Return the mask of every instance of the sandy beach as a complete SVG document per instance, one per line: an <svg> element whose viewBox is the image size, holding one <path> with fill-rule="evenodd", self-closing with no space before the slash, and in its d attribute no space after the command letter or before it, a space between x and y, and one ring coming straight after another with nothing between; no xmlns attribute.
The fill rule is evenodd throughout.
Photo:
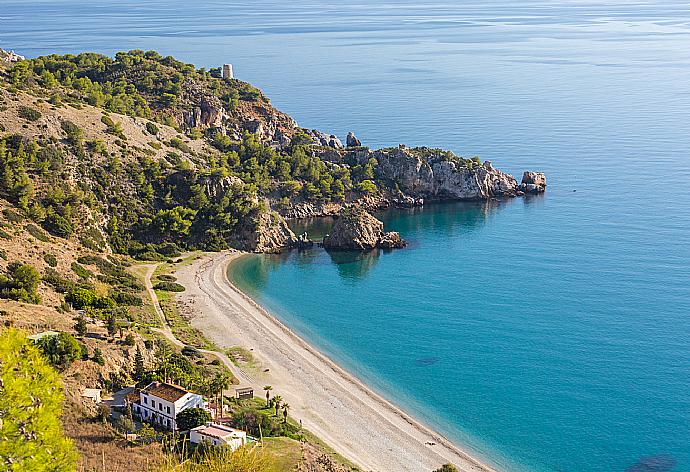
<svg viewBox="0 0 690 472"><path fill-rule="evenodd" d="M340 453L365 470L384 471L430 471L449 461L462 471L475 472L494 470L460 450L443 437L429 429L371 390L292 332L269 313L230 284L226 276L228 264L241 253L220 253L205 256L179 271L176 277L187 289L178 299L194 316L192 323L221 347L241 346L251 350L261 367L254 372L244 371L243 382L252 382L257 396L263 396L262 386L268 384L291 405L291 415Z"/></svg>

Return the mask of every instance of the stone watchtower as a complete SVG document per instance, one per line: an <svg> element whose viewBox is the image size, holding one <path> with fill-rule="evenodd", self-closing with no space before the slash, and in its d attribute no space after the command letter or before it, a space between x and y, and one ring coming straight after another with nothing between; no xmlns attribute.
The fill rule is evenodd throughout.
<svg viewBox="0 0 690 472"><path fill-rule="evenodd" d="M233 79L233 71L232 64L223 64L222 73L222 78L227 79Z"/></svg>

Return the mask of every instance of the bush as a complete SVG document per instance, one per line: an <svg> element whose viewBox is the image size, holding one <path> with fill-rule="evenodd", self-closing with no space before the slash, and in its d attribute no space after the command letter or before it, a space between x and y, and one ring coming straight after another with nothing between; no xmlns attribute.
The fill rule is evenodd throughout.
<svg viewBox="0 0 690 472"><path fill-rule="evenodd" d="M135 341L134 336L130 333L129 333L125 336L124 343L125 345L129 346L133 346L135 345Z"/></svg>
<svg viewBox="0 0 690 472"><path fill-rule="evenodd" d="M58 263L57 258L55 255L51 254L44 254L44 261L51 267L56 267Z"/></svg>
<svg viewBox="0 0 690 472"><path fill-rule="evenodd" d="M82 351L81 347L75 338L71 334L62 332L56 335L45 336L36 343L44 355L52 365L61 370L66 369L74 360L81 359Z"/></svg>
<svg viewBox="0 0 690 472"><path fill-rule="evenodd" d="M65 300L73 305L74 308L79 309L90 308L88 307L103 309L111 308L115 306L115 302L111 299L107 297L103 297L99 296L92 290L80 287L73 287L66 296Z"/></svg>
<svg viewBox="0 0 690 472"><path fill-rule="evenodd" d="M33 224L30 224L26 226L26 228L27 232L31 235L37 239L42 242L49 242L50 240L48 236L39 228Z"/></svg>
<svg viewBox="0 0 690 472"><path fill-rule="evenodd" d="M94 352L92 359L94 362L101 366L103 366L105 363L104 359L102 355L102 350L101 352L100 348L96 348L95 347Z"/></svg>
<svg viewBox="0 0 690 472"><path fill-rule="evenodd" d="M156 124L150 121L149 120L146 124L146 129L149 134L156 135L159 133L159 129Z"/></svg>
<svg viewBox="0 0 690 472"><path fill-rule="evenodd" d="M43 223L43 227L51 234L62 238L69 238L74 231L71 222L54 211L49 211Z"/></svg>
<svg viewBox="0 0 690 472"><path fill-rule="evenodd" d="M167 274L163 274L161 275L160 275L156 278L160 281L167 282L176 282L176 280L177 280L175 276Z"/></svg>
<svg viewBox="0 0 690 472"><path fill-rule="evenodd" d="M18 116L32 122L36 121L42 117L42 115L39 111L29 107L25 106L20 106L18 109Z"/></svg>
<svg viewBox="0 0 690 472"><path fill-rule="evenodd" d="M157 282L153 288L157 290L175 292L185 292L185 287L179 283L171 282Z"/></svg>
<svg viewBox="0 0 690 472"><path fill-rule="evenodd" d="M30 303L40 303L40 296L35 292L41 279L39 272L33 266L17 262L13 262L8 265L6 275L0 275L0 297Z"/></svg>
<svg viewBox="0 0 690 472"><path fill-rule="evenodd" d="M80 278L87 279L93 276L93 273L88 270L75 261L73 261L71 265L71 268L73 272L77 274Z"/></svg>
<svg viewBox="0 0 690 472"><path fill-rule="evenodd" d="M177 415L177 425L179 430L188 430L204 424L211 421L211 414L202 408L189 408L184 410Z"/></svg>
<svg viewBox="0 0 690 472"><path fill-rule="evenodd" d="M118 292L113 295L113 299L118 305L135 306L143 306L143 301L141 297L135 294L130 293L126 292Z"/></svg>
<svg viewBox="0 0 690 472"><path fill-rule="evenodd" d="M72 281L66 278L61 276L55 269L48 268L42 278L44 282L48 283L50 285L54 288L56 292L62 293L66 293L74 288L76 284Z"/></svg>

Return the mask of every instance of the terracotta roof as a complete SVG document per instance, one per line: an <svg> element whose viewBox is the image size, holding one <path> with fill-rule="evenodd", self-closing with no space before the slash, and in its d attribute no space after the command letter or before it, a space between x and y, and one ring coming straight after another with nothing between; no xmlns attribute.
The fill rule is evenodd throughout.
<svg viewBox="0 0 690 472"><path fill-rule="evenodd" d="M175 402L184 396L189 392L181 387L171 384L159 382L153 382L142 389L144 393L158 397L173 403Z"/></svg>

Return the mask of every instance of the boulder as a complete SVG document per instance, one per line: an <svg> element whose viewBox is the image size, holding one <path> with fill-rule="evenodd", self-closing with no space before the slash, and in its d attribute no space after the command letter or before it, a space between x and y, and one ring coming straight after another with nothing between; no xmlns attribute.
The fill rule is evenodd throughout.
<svg viewBox="0 0 690 472"><path fill-rule="evenodd" d="M519 186L520 190L526 193L543 193L547 186L545 174L540 172L536 172L524 171L520 187Z"/></svg>
<svg viewBox="0 0 690 472"><path fill-rule="evenodd" d="M347 135L346 140L346 145L348 148L353 147L361 147L362 145L361 141L357 138L353 132L349 132Z"/></svg>
<svg viewBox="0 0 690 472"><path fill-rule="evenodd" d="M323 247L330 250L369 250L382 247L389 248L404 247L405 244L398 233L384 233L384 226L382 222L374 217L361 207L355 206L343 210L334 225L330 233L323 239Z"/></svg>
<svg viewBox="0 0 690 472"><path fill-rule="evenodd" d="M403 240L398 232L386 232L381 238L377 246L384 249L402 248L406 246L406 242Z"/></svg>
<svg viewBox="0 0 690 472"><path fill-rule="evenodd" d="M328 146L334 148L338 149L342 149L343 148L343 144L342 143L338 137L334 135L330 135L328 143Z"/></svg>

